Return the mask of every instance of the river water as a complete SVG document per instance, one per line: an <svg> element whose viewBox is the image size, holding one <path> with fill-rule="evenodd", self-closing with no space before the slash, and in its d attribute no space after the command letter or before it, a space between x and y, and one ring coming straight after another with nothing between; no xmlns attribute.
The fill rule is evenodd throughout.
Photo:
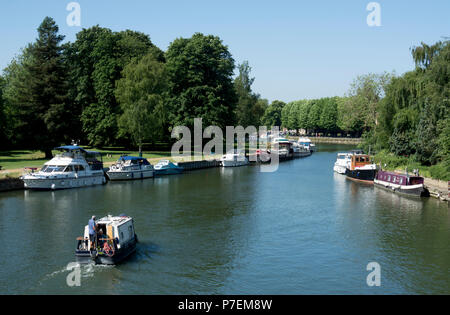
<svg viewBox="0 0 450 315"><path fill-rule="evenodd" d="M450 212L447 204L433 199L410 199L370 186L354 183L331 171L337 153L351 148L337 145L318 145L319 151L307 158L281 163L277 173L262 173L258 166L224 169L199 170L180 175L130 182L109 183L103 186L52 192L19 191L0 194L0 294L97 294L437 294L450 294ZM90 216L124 213L133 216L139 241L136 254L124 263L114 267L86 265L81 267L81 287L68 287L66 279L70 274L66 267L74 260L75 238L80 236ZM366 268L371 261L381 266L381 287L368 287L366 280L370 272Z"/></svg>

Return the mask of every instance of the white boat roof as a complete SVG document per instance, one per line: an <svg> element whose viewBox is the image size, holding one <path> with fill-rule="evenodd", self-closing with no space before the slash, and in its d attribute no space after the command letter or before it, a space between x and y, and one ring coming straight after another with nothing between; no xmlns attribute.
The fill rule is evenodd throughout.
<svg viewBox="0 0 450 315"><path fill-rule="evenodd" d="M98 224L114 225L117 226L132 220L132 218L128 216L125 215L121 216L115 216L109 215L107 216L102 218L95 222Z"/></svg>

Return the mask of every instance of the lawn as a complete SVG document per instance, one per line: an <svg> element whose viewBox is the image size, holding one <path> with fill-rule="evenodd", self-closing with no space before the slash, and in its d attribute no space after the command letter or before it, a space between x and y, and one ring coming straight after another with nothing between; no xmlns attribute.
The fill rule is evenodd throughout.
<svg viewBox="0 0 450 315"><path fill-rule="evenodd" d="M0 173L0 178L11 177L18 177L23 173L23 169L26 167L40 168L46 161L44 152L40 151L26 150L13 150L9 151L0 151L0 164L1 168ZM119 148L99 149L91 148L87 150L100 152L105 166L108 166L117 161L120 156L124 155L139 156L139 151L131 151L123 150ZM147 158L153 165L159 160L164 158L172 160L170 151L152 151L150 152L144 152L142 157ZM54 150L53 154L55 155L59 152Z"/></svg>

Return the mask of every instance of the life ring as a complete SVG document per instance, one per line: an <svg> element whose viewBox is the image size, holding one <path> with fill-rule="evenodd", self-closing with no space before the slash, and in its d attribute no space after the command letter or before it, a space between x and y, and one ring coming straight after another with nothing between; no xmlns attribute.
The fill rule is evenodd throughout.
<svg viewBox="0 0 450 315"><path fill-rule="evenodd" d="M111 247L106 241L103 246L103 252L104 252L106 256L110 257L114 256L115 252L115 251L114 247Z"/></svg>

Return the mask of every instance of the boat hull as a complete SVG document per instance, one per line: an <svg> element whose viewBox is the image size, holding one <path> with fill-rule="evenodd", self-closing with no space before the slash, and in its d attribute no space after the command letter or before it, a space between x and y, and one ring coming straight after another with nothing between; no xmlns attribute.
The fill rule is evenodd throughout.
<svg viewBox="0 0 450 315"><path fill-rule="evenodd" d="M343 166L339 165L335 165L333 169L334 171L335 172L340 174L344 174L345 176L347 168Z"/></svg>
<svg viewBox="0 0 450 315"><path fill-rule="evenodd" d="M153 178L154 176L154 171L152 170L149 170L145 171L109 171L106 173L110 181L115 181L134 180L138 179L142 179Z"/></svg>
<svg viewBox="0 0 450 315"><path fill-rule="evenodd" d="M294 158L300 158L307 157L312 155L312 152L311 151L299 152L295 152L294 150Z"/></svg>
<svg viewBox="0 0 450 315"><path fill-rule="evenodd" d="M31 176L26 176L22 178L24 182L24 188L32 190L57 190L86 187L105 184L106 180L103 172L102 172L92 176L86 176L63 178L35 178Z"/></svg>
<svg viewBox="0 0 450 315"><path fill-rule="evenodd" d="M427 197L429 193L427 189L425 188L423 184L413 185L407 186L409 185L396 185L388 182L375 179L374 182L375 186L385 189L394 193L395 193L407 196L420 197Z"/></svg>
<svg viewBox="0 0 450 315"><path fill-rule="evenodd" d="M181 174L183 171L183 169L179 168L167 168L169 169L165 169L155 170L155 175L161 176L162 175L174 175Z"/></svg>
<svg viewBox="0 0 450 315"><path fill-rule="evenodd" d="M104 265L116 265L122 262L136 251L136 247L137 241L136 237L122 248L116 250L114 256L108 256L101 253L98 253L95 251L76 250L75 254L77 262L81 264L86 264L94 262L95 264Z"/></svg>
<svg viewBox="0 0 450 315"><path fill-rule="evenodd" d="M372 184L375 178L377 170L373 169L356 169L354 170L346 169L345 176L349 179L357 181L364 182Z"/></svg>
<svg viewBox="0 0 450 315"><path fill-rule="evenodd" d="M245 161L227 160L222 160L222 166L225 167L236 167L245 166L249 164L248 160L246 159Z"/></svg>

